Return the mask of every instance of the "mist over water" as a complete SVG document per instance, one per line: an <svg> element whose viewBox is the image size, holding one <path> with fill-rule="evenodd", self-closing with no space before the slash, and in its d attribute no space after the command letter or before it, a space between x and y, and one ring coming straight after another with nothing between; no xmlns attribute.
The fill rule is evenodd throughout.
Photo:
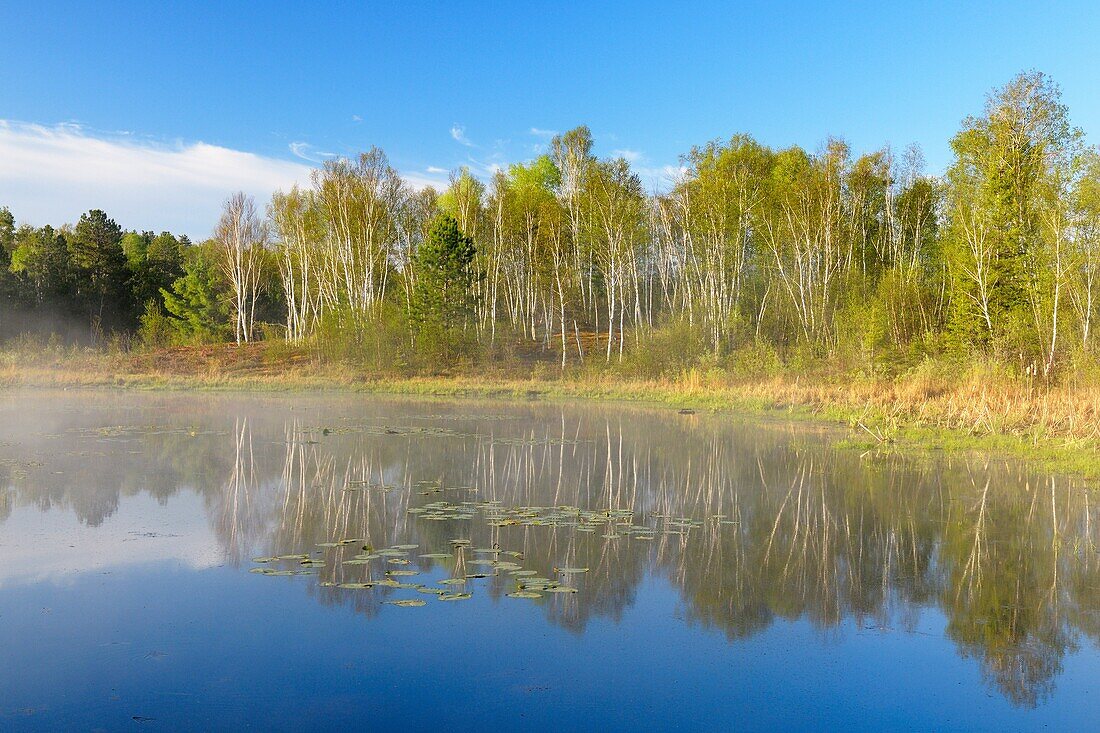
<svg viewBox="0 0 1100 733"><path fill-rule="evenodd" d="M1100 589L1096 497L1087 487L1006 461L859 452L839 445L840 432L782 421L624 406L391 399L372 397L10 392L0 397L0 691L0 727L33 730L127 727L328 729L357 723L371 729L618 729L815 728L1018 729L1087 727L1100 659ZM415 543L407 558L417 584L484 572L463 584L471 599L451 604L398 587L341 588L383 577L376 560L349 564L356 552ZM517 565L577 589L529 599L511 597L524 578L476 561L475 547L514 552ZM254 563L253 559L302 553L318 559L306 574L269 577L252 568L298 568L297 560ZM428 603L406 609L387 602L418 597Z"/></svg>

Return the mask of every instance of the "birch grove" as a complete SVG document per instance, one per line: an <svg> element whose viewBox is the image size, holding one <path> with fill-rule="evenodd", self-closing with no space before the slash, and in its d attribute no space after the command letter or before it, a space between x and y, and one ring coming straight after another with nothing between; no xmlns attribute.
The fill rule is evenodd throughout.
<svg viewBox="0 0 1100 733"><path fill-rule="evenodd" d="M328 160L306 188L276 193L269 209L286 312L286 339L299 344L315 335L327 318L366 328L389 303L407 313L417 277L414 256L434 215L447 212L474 243L473 315L460 326L488 348L519 342L554 355L563 369L597 353L604 362L620 362L664 327L679 323L700 338L714 359L747 347L827 355L854 349L866 359L877 353L919 354L918 349L983 349L1011 356L1034 372L1051 378L1071 341L1086 351L1093 340L1100 279L1100 163L1067 122L1055 88L1042 75L1022 75L990 98L984 115L968 119L952 142L957 159L944 177L928 176L915 146L898 158L888 147L854 157L845 141L830 138L817 150L768 148L746 134L692 148L659 188L647 193L627 159L596 157L589 129L580 127L554 137L547 154L494 173L486 183L461 167L442 191L410 188L376 148L354 159ZM239 341L252 339L250 308L256 282L247 253L263 238L247 219L228 210L219 232L236 296Z"/></svg>

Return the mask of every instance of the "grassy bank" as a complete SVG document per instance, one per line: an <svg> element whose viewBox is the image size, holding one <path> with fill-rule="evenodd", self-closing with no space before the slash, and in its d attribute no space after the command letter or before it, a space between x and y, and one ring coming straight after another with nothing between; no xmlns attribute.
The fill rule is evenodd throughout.
<svg viewBox="0 0 1100 733"><path fill-rule="evenodd" d="M865 450L979 451L1024 457L1056 471L1100 478L1100 387L1073 383L1053 387L1014 377L992 366L973 365L961 372L933 364L892 379L870 379L844 374L791 374L745 379L720 371L688 370L674 378L642 379L604 368L562 372L545 364L520 363L463 369L429 376L366 373L350 364L321 359L308 351L260 344L244 347L220 345L135 353L69 349L42 350L31 353L11 351L0 354L0 386L17 387L238 390L249 391L337 391L470 397L574 399L645 402L687 408L776 414L848 425L850 446Z"/></svg>

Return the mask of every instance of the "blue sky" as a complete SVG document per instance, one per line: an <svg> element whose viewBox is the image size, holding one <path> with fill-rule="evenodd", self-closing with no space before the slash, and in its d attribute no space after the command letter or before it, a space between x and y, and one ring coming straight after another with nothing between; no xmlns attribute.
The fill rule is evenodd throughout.
<svg viewBox="0 0 1100 733"><path fill-rule="evenodd" d="M0 198L22 221L66 222L92 206L106 208L124 227L179 230L203 237L211 230L219 201L239 187L265 199L272 189L308 178L308 169L327 154L350 155L377 144L414 184L446 180L446 171L464 164L481 173L535 155L551 133L588 123L600 154L629 157L650 189L668 179L665 170L693 145L747 131L769 145L818 147L829 134L845 137L857 151L919 143L933 173L950 164L948 141L964 116L980 111L985 94L1023 69L1043 69L1061 85L1073 119L1088 132L1100 130L1100 4L1094 3L608 3L346 3L319 8L313 3L120 3L34 3L0 0Z"/></svg>

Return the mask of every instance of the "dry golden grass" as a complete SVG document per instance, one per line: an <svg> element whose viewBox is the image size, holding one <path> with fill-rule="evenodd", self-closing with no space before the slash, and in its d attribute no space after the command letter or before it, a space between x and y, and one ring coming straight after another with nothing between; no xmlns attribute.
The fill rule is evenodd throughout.
<svg viewBox="0 0 1100 733"><path fill-rule="evenodd" d="M235 389L246 390L342 390L426 394L528 396L645 401L717 409L782 410L847 423L869 440L886 443L896 439L903 429L949 430L972 436L1012 436L1033 444L1091 447L1100 445L1100 387L1089 383L1048 386L1009 376L993 367L978 365L964 371L947 371L934 364L894 379L869 379L839 375L787 375L749 380L723 372L690 370L677 378L650 380L624 378L612 371L595 369L560 373L553 369L535 369L522 364L433 377L368 374L349 364L323 362L308 352L258 344L242 347L230 345L180 348L140 353L107 353L88 350L71 350L29 355L10 352L0 355L0 386Z"/></svg>

